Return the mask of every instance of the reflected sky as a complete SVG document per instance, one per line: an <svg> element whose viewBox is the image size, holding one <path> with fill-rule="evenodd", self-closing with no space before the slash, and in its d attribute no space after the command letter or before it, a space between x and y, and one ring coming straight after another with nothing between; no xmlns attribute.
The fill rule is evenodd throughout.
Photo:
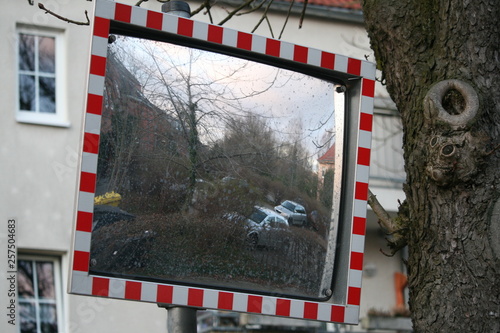
<svg viewBox="0 0 500 333"><path fill-rule="evenodd" d="M127 68L134 73L144 89L143 93L158 107L168 109L169 102L159 96L167 96L165 86L170 85L177 98L182 98L186 103L189 98L196 101L202 112L211 113L216 109L244 117L251 115L260 117L274 133L277 138L283 141L296 141L308 150L309 158L313 162L333 144L335 123L334 116L334 84L330 82L296 72L221 54L189 48L167 43L141 40L129 37L120 36L110 47ZM201 134L205 144L220 138L225 128L219 120L211 122L210 117L205 117L205 127L207 131ZM185 83L188 79L192 86L188 89ZM183 78L184 83L179 81L178 76Z"/></svg>

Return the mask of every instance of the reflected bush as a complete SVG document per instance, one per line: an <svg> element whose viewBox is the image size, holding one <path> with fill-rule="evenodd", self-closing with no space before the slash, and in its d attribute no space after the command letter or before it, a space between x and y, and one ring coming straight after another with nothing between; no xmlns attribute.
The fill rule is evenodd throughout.
<svg viewBox="0 0 500 333"><path fill-rule="evenodd" d="M256 203L262 196L260 191L245 180L226 177L219 181L213 182L208 192L194 204L195 210L206 218L213 218L217 219L228 214L238 214L244 216L248 216Z"/></svg>
<svg viewBox="0 0 500 333"><path fill-rule="evenodd" d="M131 188L123 193L124 200L122 206L128 211L132 213L150 214L157 213L173 213L178 211L184 204L187 197L187 187L186 183L187 175L186 171L179 167L175 167L169 166L166 160L143 157L137 162L138 166L134 171L132 178L130 176Z"/></svg>
<svg viewBox="0 0 500 333"><path fill-rule="evenodd" d="M322 273L326 244L315 232L298 228L292 228L273 231L269 236L276 240L274 247L251 250L245 245L246 229L242 219L226 218L201 218L194 215L176 213L167 215L157 214L139 216L133 221L120 221L100 228L93 233L91 256L91 271L109 273L119 276L133 276L162 281L184 281L217 286L224 285L239 289L275 290L290 294L316 295Z"/></svg>
<svg viewBox="0 0 500 333"><path fill-rule="evenodd" d="M119 273L130 273L139 268L138 275L153 275L163 277L173 276L194 271L198 262L212 264L216 261L221 262L230 260L244 250L245 238L244 225L223 219L207 218L201 218L191 215L176 213L167 215L161 214L155 214L138 216L134 221L119 221L107 226L100 228L93 233L91 256L96 261L95 270L112 271ZM141 264L132 264L139 261Z"/></svg>

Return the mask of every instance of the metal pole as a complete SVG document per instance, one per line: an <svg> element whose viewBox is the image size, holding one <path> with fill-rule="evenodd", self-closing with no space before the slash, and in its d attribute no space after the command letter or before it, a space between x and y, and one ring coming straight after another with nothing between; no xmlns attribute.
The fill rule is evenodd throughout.
<svg viewBox="0 0 500 333"><path fill-rule="evenodd" d="M183 1L172 0L163 4L161 8L162 12L171 14L186 18L190 18L190 7L188 3Z"/></svg>
<svg viewBox="0 0 500 333"><path fill-rule="evenodd" d="M178 306L165 306L167 310L167 327L168 333L197 333L197 315L196 317L197 309ZM163 4L161 10L166 13L186 18L190 18L190 8L187 2L181 1L170 1Z"/></svg>
<svg viewBox="0 0 500 333"><path fill-rule="evenodd" d="M168 333L197 333L197 328L196 309L192 308L184 307L179 307L176 306L167 308L168 316L167 321L167 325Z"/></svg>

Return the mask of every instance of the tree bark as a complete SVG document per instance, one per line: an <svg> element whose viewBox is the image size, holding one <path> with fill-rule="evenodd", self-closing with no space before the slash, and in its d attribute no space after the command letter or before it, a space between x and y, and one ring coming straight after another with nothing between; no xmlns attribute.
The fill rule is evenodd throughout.
<svg viewBox="0 0 500 333"><path fill-rule="evenodd" d="M405 191L409 209L407 241L409 248L408 268L410 295L410 307L415 332L500 332L500 284L498 279L500 270L500 204L495 205L500 199L500 50L500 7L495 0L363 0L365 23L382 77L401 114L404 133L404 154L407 177ZM453 124L449 119L459 119L473 103L474 94L460 88L461 83L470 85L477 95L477 112L466 121ZM451 79L460 81L447 82L444 96L432 93L438 88L435 84ZM439 105L444 109L444 115L437 111Z"/></svg>

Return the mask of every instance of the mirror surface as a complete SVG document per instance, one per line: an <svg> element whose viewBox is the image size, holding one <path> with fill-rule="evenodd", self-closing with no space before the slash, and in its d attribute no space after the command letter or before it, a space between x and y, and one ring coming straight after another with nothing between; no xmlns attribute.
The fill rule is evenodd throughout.
<svg viewBox="0 0 500 333"><path fill-rule="evenodd" d="M333 192L335 127L334 106L334 83L292 71L221 54L160 42L117 35L116 41L109 45L101 126L91 251L91 273L147 280L278 295L290 295L308 298L325 298L324 280L333 270L333 260L326 260L329 236L334 220L331 213Z"/></svg>

